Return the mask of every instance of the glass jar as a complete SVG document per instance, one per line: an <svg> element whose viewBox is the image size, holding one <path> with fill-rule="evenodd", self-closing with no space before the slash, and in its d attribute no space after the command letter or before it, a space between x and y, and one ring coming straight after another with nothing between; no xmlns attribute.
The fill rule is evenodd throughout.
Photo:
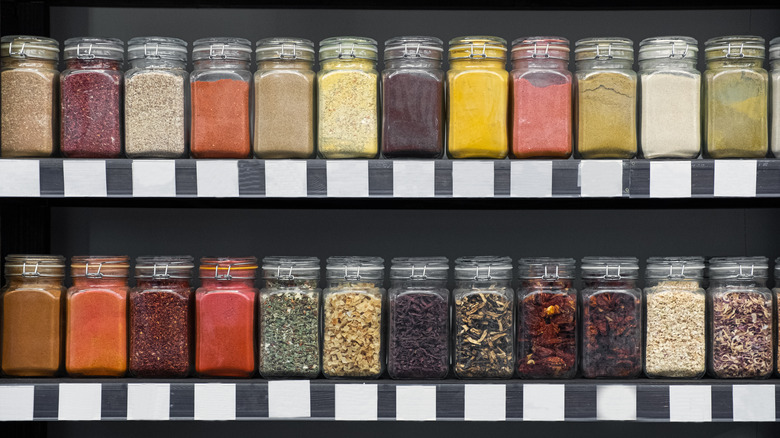
<svg viewBox="0 0 780 438"><path fill-rule="evenodd" d="M771 145L773 154L776 158L780 158L780 37L770 40L769 58L771 69L771 90L770 92L772 100L770 113L772 114L771 130L772 136Z"/></svg>
<svg viewBox="0 0 780 438"><path fill-rule="evenodd" d="M511 286L512 274L512 262L510 257L479 256L458 258L455 262L455 288L453 292L454 305L453 334L453 366L457 378L512 378L515 363L514 346L514 291Z"/></svg>
<svg viewBox="0 0 780 438"><path fill-rule="evenodd" d="M420 36L395 37L385 42L384 60L385 68L382 73L382 154L388 158L438 158L443 155L444 145L443 133L444 123L443 117L444 99L444 73L441 66L443 47L443 43L439 38Z"/></svg>
<svg viewBox="0 0 780 438"><path fill-rule="evenodd" d="M188 74L186 70L187 54L187 42L177 38L153 37L139 37L128 40L128 59L132 68L125 73L125 152L129 158L180 158L186 156L185 98L188 84Z"/></svg>
<svg viewBox="0 0 780 438"><path fill-rule="evenodd" d="M557 378L573 378L577 370L577 292L573 284L575 273L575 260L570 258L521 258L518 264L518 276L520 280L520 287L518 291L517 322L517 371L520 378L542 379Z"/></svg>
<svg viewBox="0 0 780 438"><path fill-rule="evenodd" d="M633 42L626 38L586 38L575 42L576 80L576 110L577 152L582 159L603 158L633 158L637 152L636 115L637 97L636 99L637 77L632 68L634 57Z"/></svg>
<svg viewBox="0 0 780 438"><path fill-rule="evenodd" d="M319 51L321 68L317 75L318 111L318 149L321 156L328 159L341 158L372 158L377 155L379 146L378 139L378 81L379 75L376 70L377 52L377 42L371 38L353 37L332 37L321 41Z"/></svg>
<svg viewBox="0 0 780 438"><path fill-rule="evenodd" d="M178 256L172 257L160 256L150 257L136 258L135 275L138 285L129 292L129 374L138 377L185 377L189 375L194 351L192 341L194 330L194 297L190 283L193 266L193 258L189 256Z"/></svg>
<svg viewBox="0 0 780 438"><path fill-rule="evenodd" d="M71 276L73 285L68 289L66 299L66 326L65 369L70 376L123 376L127 370L127 311L129 256L74 256L71 261Z"/></svg>
<svg viewBox="0 0 780 438"><path fill-rule="evenodd" d="M703 287L704 266L704 257L652 257L647 260L646 285L644 291L646 332L645 330L644 371L647 376L653 378L701 378L706 371L705 294Z"/></svg>
<svg viewBox="0 0 780 438"><path fill-rule="evenodd" d="M248 158L251 152L250 129L250 89L252 78L250 71L251 43L244 38L202 38L193 43L192 57L194 68L190 78L191 94L191 135L190 146L192 158Z"/></svg>
<svg viewBox="0 0 780 438"><path fill-rule="evenodd" d="M58 63L59 57L59 43L53 39L34 36L3 36L0 40L0 112L2 116L0 124L0 157L51 157L56 151L59 134L57 120L57 99L59 79Z"/></svg>
<svg viewBox="0 0 780 438"><path fill-rule="evenodd" d="M195 343L195 370L198 376L221 377L251 377L255 369L255 335L256 331L255 310L258 290L254 286L257 264L256 257L202 257L199 264L201 287L196 290Z"/></svg>
<svg viewBox="0 0 780 438"><path fill-rule="evenodd" d="M65 291L63 280L65 268L65 260L63 256L41 255L10 255L6 257L5 271L6 283L0 292L0 318L2 325L0 340L2 344L1 369L4 375L24 377L41 376L53 376L61 369L63 353L62 313L63 295Z"/></svg>
<svg viewBox="0 0 780 438"><path fill-rule="evenodd" d="M641 291L636 284L638 273L638 260L633 257L583 257L581 268L584 288L581 292L582 325L581 367L583 378L636 378L642 371L642 362Z"/></svg>
<svg viewBox="0 0 780 438"><path fill-rule="evenodd" d="M639 62L641 137L641 147L644 158L694 158L699 155L701 148L701 75L696 67L698 51L697 42L694 38L680 36L647 38L640 42L638 58Z"/></svg>
<svg viewBox="0 0 780 438"><path fill-rule="evenodd" d="M264 257L263 262L263 273L266 283L265 288L260 290L258 319L259 331L258 339L259 347L259 372L264 378L285 377L316 378L320 370L320 314L319 309L321 290L317 287L320 274L320 260L315 257Z"/></svg>
<svg viewBox="0 0 780 438"><path fill-rule="evenodd" d="M60 145L63 156L70 158L116 158L122 155L121 109L122 93L122 63L124 59L124 44L121 40L110 38L79 37L66 40L64 44L64 58L66 62L66 68L60 76L61 130L61 138Z"/></svg>
<svg viewBox="0 0 780 438"><path fill-rule="evenodd" d="M778 307L775 309L777 313L776 321L778 325L775 328L775 338L778 342L777 351L776 365L775 372L780 374L780 305L778 305L780 298L780 256L775 261L774 271L775 287L772 291L775 297L775 303Z"/></svg>
<svg viewBox="0 0 780 438"><path fill-rule="evenodd" d="M312 158L314 154L314 95L315 73L313 72L314 52L313 44L310 40L297 38L268 38L257 41L256 48L257 71L254 75L254 134L254 154L259 158Z"/></svg>
<svg viewBox="0 0 780 438"><path fill-rule="evenodd" d="M384 272L384 259L377 257L328 257L326 270L328 286L323 292L324 302L322 370L326 378L377 378L383 373L384 359L384 317L383 304L385 297L385 291L382 287Z"/></svg>
<svg viewBox="0 0 780 438"><path fill-rule="evenodd" d="M765 40L757 36L726 36L710 39L705 42L705 57L707 68L704 73L704 105L706 152L710 158L761 158L766 156L768 149L768 72L762 68L765 55Z"/></svg>
<svg viewBox="0 0 780 438"><path fill-rule="evenodd" d="M450 68L447 74L448 128L448 153L451 158L480 158L503 159L508 155L508 110L509 74L506 69L506 41L502 38L491 36L466 36L452 39L449 43L449 54Z"/></svg>
<svg viewBox="0 0 780 438"><path fill-rule="evenodd" d="M716 378L768 378L774 370L773 356L773 299L771 291L766 287L768 272L768 261L766 257L719 257L710 259L710 286L707 292L708 309L710 321L710 348L708 361L709 373Z"/></svg>
<svg viewBox="0 0 780 438"><path fill-rule="evenodd" d="M572 152L572 74L568 71L569 55L569 42L565 37L523 37L512 42L511 94L512 98L512 155L516 158L568 158Z"/></svg>
<svg viewBox="0 0 780 438"><path fill-rule="evenodd" d="M393 258L390 272L391 286L388 292L389 314L388 375L395 379L441 379L447 376L449 369L449 292L446 286L450 264L446 257L413 257L411 258Z"/></svg>

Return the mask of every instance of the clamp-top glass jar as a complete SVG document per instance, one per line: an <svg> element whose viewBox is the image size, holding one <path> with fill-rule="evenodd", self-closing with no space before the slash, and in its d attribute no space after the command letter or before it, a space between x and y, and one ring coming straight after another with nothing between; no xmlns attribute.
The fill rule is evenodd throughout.
<svg viewBox="0 0 780 438"><path fill-rule="evenodd" d="M449 43L449 54L450 68L447 75L448 135L448 153L451 158L483 158L504 159L508 153L508 111L509 75L506 69L506 41L502 38L491 36L466 36L451 39Z"/></svg>
<svg viewBox="0 0 780 438"><path fill-rule="evenodd" d="M188 74L186 70L187 54L187 42L177 38L155 37L137 37L128 41L128 59L132 68L125 73L125 153L130 158L179 158L187 155L186 145L185 108L186 91L188 86Z"/></svg>
<svg viewBox="0 0 780 438"><path fill-rule="evenodd" d="M704 105L706 152L710 158L760 158L766 156L768 149L768 72L762 68L765 55L765 40L757 36L726 36L710 39L705 42L705 57L707 68L704 73Z"/></svg>
<svg viewBox="0 0 780 438"><path fill-rule="evenodd" d="M57 110L57 99L59 80L58 62L59 58L59 45L57 41L49 38L33 36L3 36L0 40L0 112L2 116L0 124L0 157L50 157L55 153L59 136Z"/></svg>
<svg viewBox="0 0 780 438"><path fill-rule="evenodd" d="M321 68L317 75L318 111L318 144L319 154L325 159L344 158L373 158L378 154L379 116L378 95L379 75L376 69L377 55L377 42L371 38L355 37L331 37L320 42L319 55Z"/></svg>
<svg viewBox="0 0 780 438"><path fill-rule="evenodd" d="M640 88L641 150L645 158L694 158L699 155L701 148L701 75L696 68L698 49L696 40L690 37L678 36L650 38L640 41L638 55Z"/></svg>
<svg viewBox="0 0 780 438"><path fill-rule="evenodd" d="M775 309L777 315L775 319L777 323L775 327L775 337L778 343L776 347L778 357L775 358L775 372L780 374L780 305L777 305L780 299L780 256L775 261L774 271L775 287L773 291L775 302L777 306Z"/></svg>
<svg viewBox="0 0 780 438"><path fill-rule="evenodd" d="M250 131L250 89L252 78L250 71L251 43L245 38L201 38L193 43L192 56L194 70L190 78L191 86L191 155L195 158L248 158L251 150Z"/></svg>
<svg viewBox="0 0 780 438"><path fill-rule="evenodd" d="M770 130L772 134L771 142L771 146L773 154L776 158L780 158L780 36L771 40L769 51L769 59L771 70L771 110L772 118Z"/></svg>
<svg viewBox="0 0 780 438"><path fill-rule="evenodd" d="M637 152L636 115L636 106L637 77L632 68L634 57L633 41L626 38L587 38L575 42L576 80L576 109L577 151L579 156L585 159L600 158L633 158Z"/></svg>
<svg viewBox="0 0 780 438"><path fill-rule="evenodd" d="M60 77L61 129L61 151L64 156L70 158L116 158L122 155L121 109L122 93L122 65L124 58L124 44L121 40L110 38L79 37L66 40L64 50L66 66Z"/></svg>
<svg viewBox="0 0 780 438"><path fill-rule="evenodd" d="M444 104L444 74L441 67L443 43L439 38L420 36L395 37L385 42L384 60L385 68L382 73L382 154L388 158L438 158L442 156L444 148L443 132L444 126L443 112Z"/></svg>
<svg viewBox="0 0 780 438"><path fill-rule="evenodd" d="M259 158L312 158L315 152L314 141L314 95L315 73L313 72L314 52L313 44L310 40L297 38L266 38L256 42L256 54L257 71L254 76L254 153Z"/></svg>

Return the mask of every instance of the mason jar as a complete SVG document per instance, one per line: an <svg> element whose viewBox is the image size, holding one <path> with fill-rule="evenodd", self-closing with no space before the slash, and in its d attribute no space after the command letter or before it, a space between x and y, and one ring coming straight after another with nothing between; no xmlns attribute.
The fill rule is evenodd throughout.
<svg viewBox="0 0 780 438"><path fill-rule="evenodd" d="M636 115L637 97L637 77L632 68L634 57L633 41L626 38L586 38L575 42L576 80L576 110L577 150L579 157L584 159L603 158L634 158L637 153Z"/></svg>
<svg viewBox="0 0 780 438"><path fill-rule="evenodd" d="M769 58L771 70L771 89L770 94L772 99L771 104L772 123L770 128L772 135L771 145L773 154L776 158L780 158L780 36L771 40L769 51Z"/></svg>
<svg viewBox="0 0 780 438"><path fill-rule="evenodd" d="M639 45L640 119L641 148L644 158L695 158L701 153L701 75L696 66L698 52L697 41L693 38L681 36L646 38Z"/></svg>
<svg viewBox="0 0 780 438"><path fill-rule="evenodd" d="M0 112L2 116L0 124L0 156L5 158L16 157L51 157L56 152L59 138L58 113L59 73L58 69L59 51L59 43L53 39L34 36L20 36L13 35L0 37Z"/></svg>
<svg viewBox="0 0 780 438"><path fill-rule="evenodd" d="M775 319L778 325L775 328L775 338L778 343L776 352L777 351L778 356L775 363L776 367L775 372L780 375L780 305L777 304L780 297L780 257L775 259L774 273L775 287L772 291L774 295L775 303L778 307L774 309L778 316Z"/></svg>

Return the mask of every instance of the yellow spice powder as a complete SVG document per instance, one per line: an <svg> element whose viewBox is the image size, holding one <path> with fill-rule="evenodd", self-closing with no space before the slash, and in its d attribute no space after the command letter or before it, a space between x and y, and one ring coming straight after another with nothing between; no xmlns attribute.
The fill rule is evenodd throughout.
<svg viewBox="0 0 780 438"><path fill-rule="evenodd" d="M768 148L768 74L764 71L754 71L743 69L725 71L705 71L706 98L705 103L707 151L711 158L760 158L766 155Z"/></svg>
<svg viewBox="0 0 780 438"><path fill-rule="evenodd" d="M637 151L636 110L636 91L637 85L636 76L622 73L605 71L588 73L577 76L577 150L582 158L633 158Z"/></svg>

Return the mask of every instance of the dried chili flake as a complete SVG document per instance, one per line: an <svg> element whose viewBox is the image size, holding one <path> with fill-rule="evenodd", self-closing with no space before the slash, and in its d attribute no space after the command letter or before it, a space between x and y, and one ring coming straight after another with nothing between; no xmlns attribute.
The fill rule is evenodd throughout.
<svg viewBox="0 0 780 438"><path fill-rule="evenodd" d="M576 369L577 346L576 341L576 295L568 293L570 286L561 285L556 292L533 292L521 299L518 315L518 374L524 378L549 378L572 377Z"/></svg>
<svg viewBox="0 0 780 438"><path fill-rule="evenodd" d="M642 359L641 354L641 334L638 316L640 308L640 299L629 292L600 292L589 296L584 290L583 315L583 340L582 369L584 377L635 377L641 372Z"/></svg>

